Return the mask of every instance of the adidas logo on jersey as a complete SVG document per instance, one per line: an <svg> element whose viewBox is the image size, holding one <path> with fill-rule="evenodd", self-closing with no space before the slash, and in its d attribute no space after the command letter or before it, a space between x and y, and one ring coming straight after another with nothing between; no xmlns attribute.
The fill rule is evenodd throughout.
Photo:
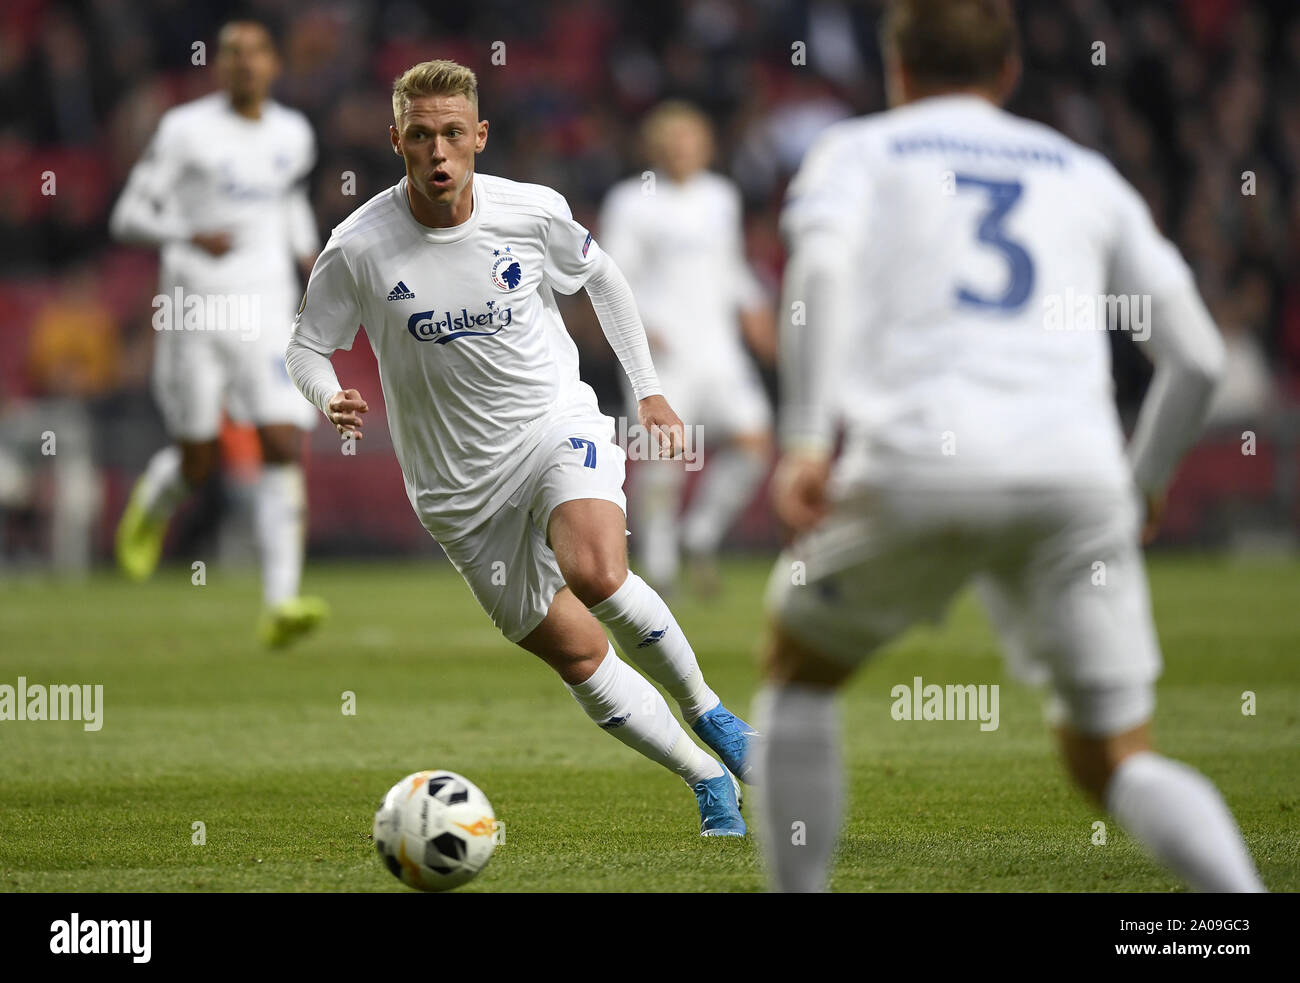
<svg viewBox="0 0 1300 983"><path fill-rule="evenodd" d="M400 300L415 299L415 294L407 286L403 281L399 281L389 293L386 299L390 302Z"/></svg>

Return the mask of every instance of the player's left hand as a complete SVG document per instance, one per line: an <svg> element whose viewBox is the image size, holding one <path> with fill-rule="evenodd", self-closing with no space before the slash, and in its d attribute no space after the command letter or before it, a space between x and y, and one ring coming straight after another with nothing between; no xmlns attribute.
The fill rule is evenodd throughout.
<svg viewBox="0 0 1300 983"><path fill-rule="evenodd" d="M361 414L368 412L368 405L357 389L347 389L336 393L328 403L328 418L344 439L352 438L359 439L363 438Z"/></svg>
<svg viewBox="0 0 1300 983"><path fill-rule="evenodd" d="M638 419L641 426L645 428L658 443L660 455L664 458L676 458L684 451L684 424L662 395L648 396L638 402Z"/></svg>

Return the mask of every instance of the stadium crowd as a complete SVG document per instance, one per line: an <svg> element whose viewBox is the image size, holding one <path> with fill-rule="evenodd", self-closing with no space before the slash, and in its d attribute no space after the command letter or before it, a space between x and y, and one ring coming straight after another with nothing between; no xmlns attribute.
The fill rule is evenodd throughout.
<svg viewBox="0 0 1300 983"><path fill-rule="evenodd" d="M717 125L718 167L744 190L749 260L775 299L784 258L776 225L785 185L817 131L836 119L884 107L876 34L879 4L849 0L678 0L657 4L576 0L523 4L261 0L236 6L214 0L11 0L0 13L0 416L0 430L0 556L41 539L24 517L43 513L40 437L49 416L78 420L102 488L82 488L65 507L99 515L90 552L66 561L75 568L105 554L127 479L164 440L148 390L156 254L115 244L107 236L107 212L164 110L214 88L210 62L218 26L236 13L265 21L276 33L284 63L276 98L305 112L315 127L319 154L310 192L322 235L403 172L388 143L391 79L407 66L430 57L454 58L476 69L491 134L480 170L555 186L594 233L600 200L614 182L645 167L636 136L640 115L665 97L684 97L705 109ZM1290 419L1291 486L1270 474L1257 480L1272 495L1294 485L1295 407L1300 399L1300 9L1291 0L1020 0L1016 5L1026 53L1023 82L1009 107L1104 152L1145 195L1161 225L1180 246L1229 345L1229 368L1211 416L1236 431ZM565 311L606 411L618 413L617 365L584 298L572 298ZM1132 344L1116 336L1116 373L1121 409L1134 407L1149 374ZM330 498L313 483L313 531L319 535L331 525ZM424 542L401 505L403 535Z"/></svg>

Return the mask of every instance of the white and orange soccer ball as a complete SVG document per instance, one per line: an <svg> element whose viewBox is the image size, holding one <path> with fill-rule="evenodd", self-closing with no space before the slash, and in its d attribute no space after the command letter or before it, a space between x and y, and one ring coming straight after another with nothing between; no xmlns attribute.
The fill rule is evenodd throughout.
<svg viewBox="0 0 1300 983"><path fill-rule="evenodd" d="M489 800L477 786L459 774L441 769L413 773L390 788L374 818L373 835L376 848L386 867L406 885L424 891L442 891L457 887L476 877L487 864L499 839L499 826Z"/></svg>

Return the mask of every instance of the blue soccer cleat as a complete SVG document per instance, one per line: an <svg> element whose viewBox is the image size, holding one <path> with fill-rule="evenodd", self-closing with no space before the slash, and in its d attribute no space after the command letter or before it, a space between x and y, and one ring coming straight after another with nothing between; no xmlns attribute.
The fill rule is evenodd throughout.
<svg viewBox="0 0 1300 983"><path fill-rule="evenodd" d="M702 716L691 725L694 731L722 760L723 764L743 782L753 784L753 766L750 753L752 740L759 735L744 721L731 713L721 704Z"/></svg>
<svg viewBox="0 0 1300 983"><path fill-rule="evenodd" d="M740 813L732 777L724 770L724 774L715 778L700 782L693 786L700 812L702 837L725 836L746 836L746 824Z"/></svg>

